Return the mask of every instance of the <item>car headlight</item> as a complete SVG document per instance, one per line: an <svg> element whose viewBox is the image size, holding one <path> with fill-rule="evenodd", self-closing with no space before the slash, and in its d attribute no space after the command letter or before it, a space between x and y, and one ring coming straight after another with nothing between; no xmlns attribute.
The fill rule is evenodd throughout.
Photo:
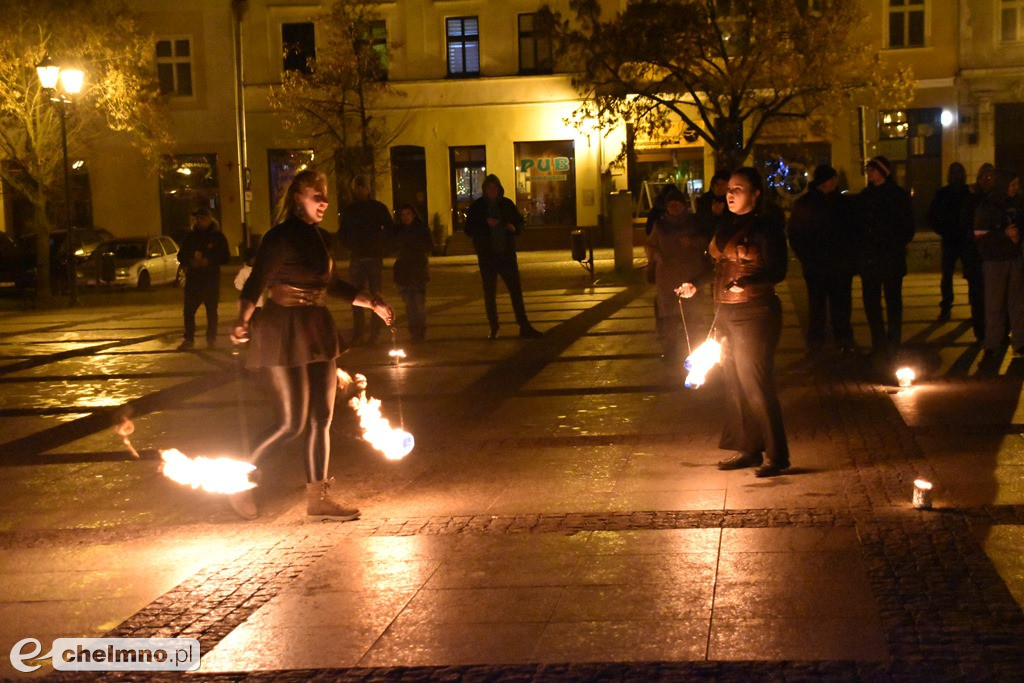
<svg viewBox="0 0 1024 683"><path fill-rule="evenodd" d="M116 269L115 272L115 276L119 278L124 278L128 276L128 272L127 270L122 268L123 269Z"/></svg>

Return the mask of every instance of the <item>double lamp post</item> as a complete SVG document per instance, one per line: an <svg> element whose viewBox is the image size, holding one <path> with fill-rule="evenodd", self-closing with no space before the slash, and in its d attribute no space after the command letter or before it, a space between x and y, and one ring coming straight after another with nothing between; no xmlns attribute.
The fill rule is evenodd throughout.
<svg viewBox="0 0 1024 683"><path fill-rule="evenodd" d="M72 220L69 164L67 138L67 108L73 97L81 92L84 79L84 72L76 68L64 68L52 62L48 55L35 67L42 88L49 93L51 101L57 104L60 119L63 160L65 207L65 219L67 231L67 264L69 295L69 305L73 306L78 304L77 277L75 265L76 235L75 227Z"/></svg>

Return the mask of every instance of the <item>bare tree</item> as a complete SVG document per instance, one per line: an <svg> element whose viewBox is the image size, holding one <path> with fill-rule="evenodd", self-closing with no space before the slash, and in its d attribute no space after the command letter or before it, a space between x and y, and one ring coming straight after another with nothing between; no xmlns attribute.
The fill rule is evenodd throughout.
<svg viewBox="0 0 1024 683"><path fill-rule="evenodd" d="M335 0L328 13L318 16L321 40L314 57L308 59L305 69L285 71L281 85L271 90L271 104L284 114L286 126L305 137L320 157L328 160L335 170L340 193L347 192L350 180L358 174L365 174L375 179L382 164L387 164L386 153L398 131L388 127L384 119L374 114L373 108L383 97L402 94L387 84L388 48L382 30L383 26L371 4L356 0Z"/></svg>
<svg viewBox="0 0 1024 683"><path fill-rule="evenodd" d="M687 125L714 150L718 166L734 167L744 162L767 127L795 122L806 131L824 132L834 112L857 103L856 97L875 104L909 102L912 84L909 70L886 67L868 41L858 0L631 0L621 12L605 18L601 0L569 0L570 18L545 6L541 20L553 37L561 65L572 74L573 83L584 100L572 117L578 127L608 129L625 123L650 136L667 130L676 121Z"/></svg>
<svg viewBox="0 0 1024 683"><path fill-rule="evenodd" d="M63 163L60 112L41 87L34 67L47 55L65 64L72 64L86 72L84 89L67 108L67 139L74 156L112 131L129 134L146 155L155 156L166 140L153 64L153 41L138 30L127 3L121 0L5 0L0 25L0 177L33 205L36 240L37 294L42 300L50 298L49 234L54 224L52 207L63 201Z"/></svg>

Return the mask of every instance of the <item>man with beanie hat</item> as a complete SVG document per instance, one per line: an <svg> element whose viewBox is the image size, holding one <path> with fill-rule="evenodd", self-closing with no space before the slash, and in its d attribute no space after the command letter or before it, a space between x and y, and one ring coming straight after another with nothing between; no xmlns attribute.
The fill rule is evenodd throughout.
<svg viewBox="0 0 1024 683"><path fill-rule="evenodd" d="M892 179L892 164L885 156L875 156L864 166L869 184L857 196L860 239L858 254L858 269L861 275L863 303L871 334L872 356L883 358L897 351L901 341L902 317L902 281L907 272L906 258L907 246L914 236L914 220L910 195ZM885 316L882 307L883 294L885 302Z"/></svg>
<svg viewBox="0 0 1024 683"><path fill-rule="evenodd" d="M472 238L477 255L483 286L486 312L490 328L489 339L497 339L499 324L496 301L496 287L498 275L502 278L509 293L515 317L520 329L519 336L525 338L538 338L543 334L531 326L526 315L516 253L515 239L522 231L525 221L513 201L504 196L504 190L497 176L490 173L483 182L483 195L474 201L467 210L464 232Z"/></svg>
<svg viewBox="0 0 1024 683"><path fill-rule="evenodd" d="M816 354L823 348L826 338L826 321L830 316L834 343L842 353L849 353L855 349L851 320L852 304L852 280L856 270L855 254L857 245L855 226L850 218L850 199L837 191L838 179L836 169L826 164L816 166L807 192L794 203L788 227L788 235L791 247L801 263L809 302L809 313L805 340L809 356Z"/></svg>
<svg viewBox="0 0 1024 683"><path fill-rule="evenodd" d="M216 345L220 283L220 268L230 260L230 250L226 239L207 207L200 207L191 213L194 223L193 228L183 239L178 252L179 263L185 270L183 314L184 326L183 340L177 348L181 351L193 350L196 330L196 314L200 305L205 307L207 323L206 333L207 345L210 349Z"/></svg>

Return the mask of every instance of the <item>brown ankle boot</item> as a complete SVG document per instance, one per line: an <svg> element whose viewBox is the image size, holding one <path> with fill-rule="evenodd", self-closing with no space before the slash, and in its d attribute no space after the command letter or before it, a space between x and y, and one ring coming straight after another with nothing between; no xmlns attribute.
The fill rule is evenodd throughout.
<svg viewBox="0 0 1024 683"><path fill-rule="evenodd" d="M227 495L229 504L234 512L243 519L248 520L257 519L258 513L252 489L248 489L243 491Z"/></svg>
<svg viewBox="0 0 1024 683"><path fill-rule="evenodd" d="M334 478L325 481L310 483L306 485L307 497L307 520L344 521L356 520L360 514L359 510L352 506L337 502L330 495L330 489L334 482Z"/></svg>

